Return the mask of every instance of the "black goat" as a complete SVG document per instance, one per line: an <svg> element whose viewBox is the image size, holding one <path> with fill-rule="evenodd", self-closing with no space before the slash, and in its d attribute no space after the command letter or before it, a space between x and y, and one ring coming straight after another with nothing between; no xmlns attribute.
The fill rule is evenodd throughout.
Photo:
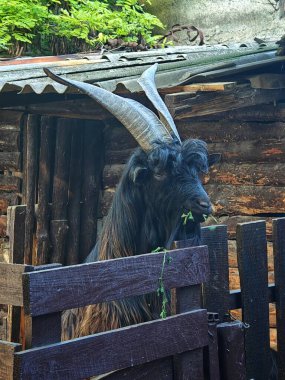
<svg viewBox="0 0 285 380"><path fill-rule="evenodd" d="M209 215L212 211L210 200L202 185L200 176L208 171L208 168L220 158L220 154L208 155L206 143L200 140L187 140L181 143L176 127L165 105L159 96L154 84L155 65L145 72L139 81L147 95L157 108L165 125L152 112L137 102L119 97L102 89L84 83L62 79L46 70L48 75L63 84L71 84L95 99L117 117L135 137L141 147L137 149L128 162L115 195L100 238L96 246L87 258L87 262L111 259L146 253L158 247L170 248L173 240L187 237L192 239L194 245L199 245L200 229L200 222L204 220L204 215ZM86 335L158 318L162 302L156 294L131 298L123 301L93 305L65 313L64 322L64 338ZM191 211L191 219L184 225L181 215Z"/></svg>

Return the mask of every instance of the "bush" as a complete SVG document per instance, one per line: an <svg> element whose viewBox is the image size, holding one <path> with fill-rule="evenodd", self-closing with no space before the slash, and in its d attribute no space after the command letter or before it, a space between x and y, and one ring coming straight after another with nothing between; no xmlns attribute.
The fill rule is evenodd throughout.
<svg viewBox="0 0 285 380"><path fill-rule="evenodd" d="M46 52L67 53L85 49L98 49L110 40L119 39L126 43L132 42L139 43L143 41L146 45L153 46L160 36L152 36L153 27L163 27L160 21L155 16L143 11L143 1L135 0L30 0L0 0L0 47L14 54L30 46L30 50L38 50L37 53Z"/></svg>

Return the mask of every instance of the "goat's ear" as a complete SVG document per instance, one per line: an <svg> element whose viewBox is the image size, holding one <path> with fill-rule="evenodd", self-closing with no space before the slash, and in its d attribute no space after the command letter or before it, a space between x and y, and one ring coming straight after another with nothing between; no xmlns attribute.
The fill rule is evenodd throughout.
<svg viewBox="0 0 285 380"><path fill-rule="evenodd" d="M219 162L221 158L221 154L219 153L212 153L214 154L210 154L208 158L208 166L210 167Z"/></svg>
<svg viewBox="0 0 285 380"><path fill-rule="evenodd" d="M142 183L147 176L148 172L148 170L146 167L140 166L136 166L130 173L130 178L134 183L138 184Z"/></svg>

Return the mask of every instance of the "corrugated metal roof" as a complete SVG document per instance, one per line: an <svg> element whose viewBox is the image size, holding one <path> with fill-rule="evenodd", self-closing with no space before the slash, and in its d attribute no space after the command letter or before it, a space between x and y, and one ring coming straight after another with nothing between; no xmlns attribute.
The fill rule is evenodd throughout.
<svg viewBox="0 0 285 380"><path fill-rule="evenodd" d="M75 91L53 81L44 74L42 67L48 67L57 74L65 76L71 79L79 80L95 84L111 91L115 91L122 87L132 92L142 91L135 80L144 70L155 62L159 63L158 73L156 79L158 88L171 87L178 84L190 83L192 81L201 81L218 75L222 76L228 73L234 73L255 67L274 63L285 59L275 56L277 45L273 42L260 44L254 43L205 46L183 46L161 49L156 49L143 52L122 52L99 54L80 54L56 57L44 57L20 59L0 62L0 92L34 93L38 94L55 93L61 94Z"/></svg>

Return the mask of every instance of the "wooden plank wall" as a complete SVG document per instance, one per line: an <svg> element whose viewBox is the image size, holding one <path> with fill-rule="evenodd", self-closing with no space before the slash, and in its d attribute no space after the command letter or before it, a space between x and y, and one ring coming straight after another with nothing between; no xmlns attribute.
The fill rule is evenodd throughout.
<svg viewBox="0 0 285 380"><path fill-rule="evenodd" d="M22 114L23 113L0 110L0 262L9 262L9 244L7 236L7 207L18 203L19 199L18 195L20 191L20 133ZM7 339L7 305L0 305L0 339Z"/></svg>

